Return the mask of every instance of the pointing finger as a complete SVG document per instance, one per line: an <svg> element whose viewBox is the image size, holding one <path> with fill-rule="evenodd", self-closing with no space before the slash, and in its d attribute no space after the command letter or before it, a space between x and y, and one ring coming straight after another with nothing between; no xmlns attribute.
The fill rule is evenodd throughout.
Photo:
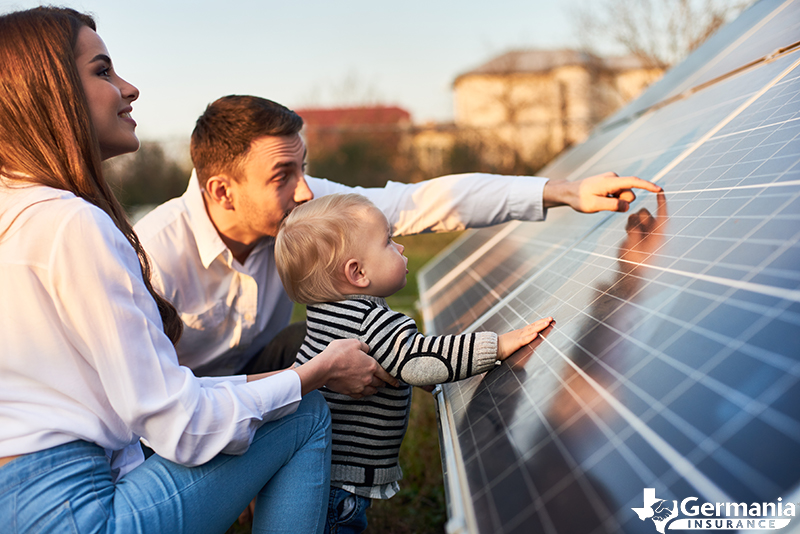
<svg viewBox="0 0 800 534"><path fill-rule="evenodd" d="M617 191L634 188L644 189L656 193L661 192L662 188L654 183L632 176L628 176L624 177L612 178L609 181L609 185L613 183L614 190Z"/></svg>

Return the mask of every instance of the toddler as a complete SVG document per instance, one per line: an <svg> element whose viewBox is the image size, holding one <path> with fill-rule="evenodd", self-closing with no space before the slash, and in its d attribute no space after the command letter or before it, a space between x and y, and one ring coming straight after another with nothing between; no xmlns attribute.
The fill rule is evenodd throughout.
<svg viewBox="0 0 800 534"><path fill-rule="evenodd" d="M412 385L423 386L458 380L487 371L530 342L553 322L552 318L541 319L521 329L500 335L488 331L457 335L425 336L418 332L414 320L389 308L384 299L405 287L408 261L403 255L404 247L392 241L392 231L385 216L366 198L355 193L325 196L297 206L285 220L276 238L275 254L278 271L286 291L293 301L307 304L307 335L297 357L297 364L302 364L321 352L335 339L356 338L368 345L370 354L392 375L402 381L399 387L383 387L374 395L359 400L322 388L332 415L332 448L331 489L326 532L362 532L366 527L366 509L373 498L388 499L398 491L402 472L398 462L399 449L407 427Z"/></svg>

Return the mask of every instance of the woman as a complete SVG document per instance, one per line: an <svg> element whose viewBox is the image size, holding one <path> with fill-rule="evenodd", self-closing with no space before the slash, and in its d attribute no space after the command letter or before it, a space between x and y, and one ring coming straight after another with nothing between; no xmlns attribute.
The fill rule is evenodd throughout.
<svg viewBox="0 0 800 534"><path fill-rule="evenodd" d="M316 389L325 383L353 396L370 394L383 382L362 344L330 345L325 363L267 375L197 379L188 369L178 366L172 343L180 336L181 324L174 308L151 290L147 257L102 175L101 160L138 149L131 104L139 91L117 75L92 18L65 8L38 8L0 16L0 495L0 532L223 532L258 493L253 531L321 532L327 500L330 453L329 414ZM144 462L138 437L145 437L157 454Z"/></svg>

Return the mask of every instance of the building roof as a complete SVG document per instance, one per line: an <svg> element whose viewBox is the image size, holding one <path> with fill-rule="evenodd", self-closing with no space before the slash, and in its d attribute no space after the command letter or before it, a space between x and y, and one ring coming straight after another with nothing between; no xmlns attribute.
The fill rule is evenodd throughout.
<svg viewBox="0 0 800 534"><path fill-rule="evenodd" d="M411 122L411 116L409 112L397 106L366 106L362 107L320 108L295 109L295 112L301 116L308 127L320 128L350 125L391 125Z"/></svg>
<svg viewBox="0 0 800 534"><path fill-rule="evenodd" d="M535 49L531 50L512 50L494 58L476 68L457 76L455 82L466 76L481 74L501 74L545 72L557 68L576 65L600 67L609 70L629 70L647 68L643 61L634 55L611 57L600 57L588 52L570 49L546 50Z"/></svg>

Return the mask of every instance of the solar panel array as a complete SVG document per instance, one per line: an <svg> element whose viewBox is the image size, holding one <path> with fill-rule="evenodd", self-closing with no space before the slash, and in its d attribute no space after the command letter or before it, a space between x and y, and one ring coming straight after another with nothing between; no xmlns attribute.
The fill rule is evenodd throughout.
<svg viewBox="0 0 800 534"><path fill-rule="evenodd" d="M643 506L644 487L669 503L692 495L709 502L800 502L800 50L800 2L761 0L726 27L628 107L606 121L585 143L570 150L541 173L547 177L573 180L610 170L655 181L664 187L665 194L640 193L629 213L577 214L568 209L551 210L545 223L513 223L469 233L437 258L420 275L421 297L427 332L440 334L484 330L505 332L544 316L555 316L557 323L531 350L522 351L488 374L441 387L440 412L450 511L464 510L450 521L450 531L465 529L483 533L560 533L655 532L654 523L642 520L630 509Z"/></svg>

